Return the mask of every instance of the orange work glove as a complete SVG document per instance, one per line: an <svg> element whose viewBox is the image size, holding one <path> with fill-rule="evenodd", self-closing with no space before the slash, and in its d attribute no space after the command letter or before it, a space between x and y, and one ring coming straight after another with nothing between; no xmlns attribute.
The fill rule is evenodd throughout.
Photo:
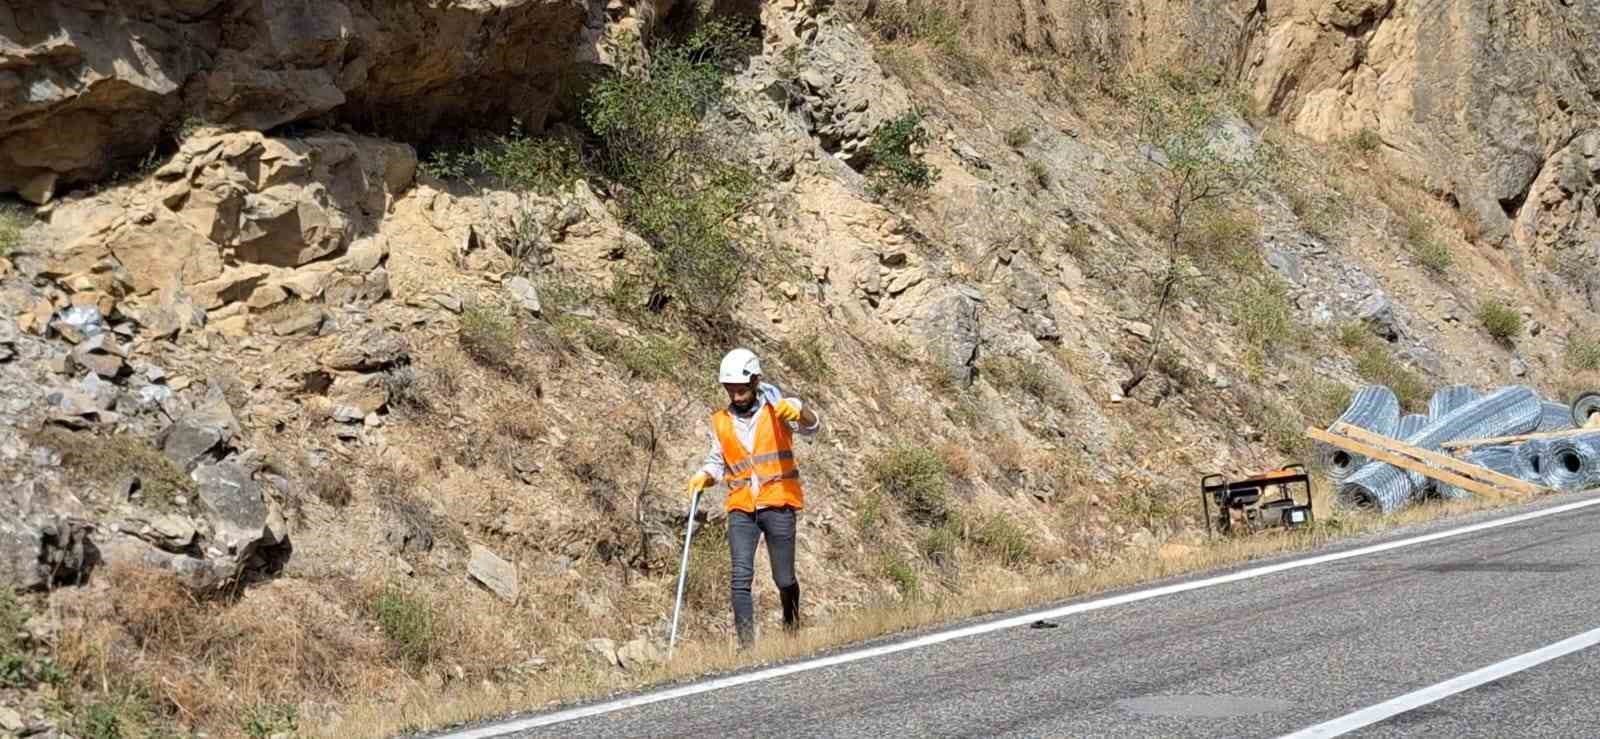
<svg viewBox="0 0 1600 739"><path fill-rule="evenodd" d="M793 399L785 398L773 407L774 411L778 418L790 422L799 420L801 416L801 406L799 402Z"/></svg>
<svg viewBox="0 0 1600 739"><path fill-rule="evenodd" d="M706 473L702 471L693 476L686 485L686 496L692 498L697 493L709 488L713 483L712 478Z"/></svg>

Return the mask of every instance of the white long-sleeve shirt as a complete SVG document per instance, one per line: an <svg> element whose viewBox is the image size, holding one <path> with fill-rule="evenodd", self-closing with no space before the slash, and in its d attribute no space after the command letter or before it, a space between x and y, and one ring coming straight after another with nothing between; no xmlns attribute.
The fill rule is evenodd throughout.
<svg viewBox="0 0 1600 739"><path fill-rule="evenodd" d="M748 454L753 451L757 414L764 405L775 405L785 399L780 389L774 385L763 382L758 385L757 402L753 403L749 412L741 414L730 407L729 411L737 438ZM721 481L727 467L721 445L714 428L707 431L710 438L709 447L701 471L707 474L714 482ZM786 422L797 435L810 437L820 429L821 421L820 415L813 411L817 423L803 428L796 422ZM802 403L798 398L788 398L798 404Z"/></svg>

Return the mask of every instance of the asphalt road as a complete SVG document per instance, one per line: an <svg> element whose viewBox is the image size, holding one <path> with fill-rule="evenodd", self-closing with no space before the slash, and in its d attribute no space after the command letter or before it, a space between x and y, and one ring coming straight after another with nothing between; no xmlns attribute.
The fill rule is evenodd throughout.
<svg viewBox="0 0 1600 739"><path fill-rule="evenodd" d="M754 736L1275 737L1327 721L1600 627L1600 505L1402 548L1270 574L1063 617L1053 629L1012 628L512 733L513 737ZM1600 702L1592 699L1600 667L1600 648L1580 651L1365 727L1352 736L1600 737ZM1390 540L1461 526L1461 522L1387 535ZM1541 507L1596 498L1590 493L1541 502ZM1504 512L1471 520L1504 518Z"/></svg>

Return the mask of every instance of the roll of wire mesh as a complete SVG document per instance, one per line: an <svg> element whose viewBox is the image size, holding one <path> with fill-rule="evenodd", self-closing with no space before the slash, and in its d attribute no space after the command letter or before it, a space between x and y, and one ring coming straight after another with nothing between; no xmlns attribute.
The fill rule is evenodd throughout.
<svg viewBox="0 0 1600 739"><path fill-rule="evenodd" d="M1544 401L1541 405L1542 409L1541 422L1536 429L1537 433L1551 432L1569 430L1575 428L1572 422L1572 409L1568 405L1551 401Z"/></svg>
<svg viewBox="0 0 1600 739"><path fill-rule="evenodd" d="M1549 440L1543 458L1543 484L1555 490L1568 491L1584 489L1594 484L1600 477L1600 433L1565 437Z"/></svg>
<svg viewBox="0 0 1600 739"><path fill-rule="evenodd" d="M1546 454L1549 442L1541 439L1532 439L1513 446L1516 464L1514 476L1527 481L1542 481L1544 477Z"/></svg>
<svg viewBox="0 0 1600 739"><path fill-rule="evenodd" d="M1461 407L1482 397L1471 386L1457 384L1440 387L1429 399L1428 415L1430 419L1436 420Z"/></svg>
<svg viewBox="0 0 1600 739"><path fill-rule="evenodd" d="M1410 445L1432 451L1439 451L1442 444L1451 441L1526 434L1537 426L1541 415L1540 398L1531 388L1519 385L1505 387L1454 409L1437 418L1432 418L1424 428L1401 440ZM1427 477L1380 462L1368 462L1346 478L1338 488L1338 501L1346 505L1362 508L1375 508L1387 514L1408 505Z"/></svg>
<svg viewBox="0 0 1600 739"><path fill-rule="evenodd" d="M1354 394L1347 408L1335 423L1352 426L1385 436L1394 437L1400 418L1400 408L1397 396L1387 387L1380 385L1369 385L1361 388ZM1364 455L1357 454L1323 443L1317 443L1315 450L1318 459L1330 479L1337 483L1342 481L1369 461Z"/></svg>
<svg viewBox="0 0 1600 739"><path fill-rule="evenodd" d="M1409 414L1402 417L1397 427L1396 433L1393 438L1400 440L1408 439L1427 425L1431 420L1430 416L1422 414ZM1415 492L1426 495L1426 491L1432 487L1433 481L1425 478L1422 482L1423 489Z"/></svg>
<svg viewBox="0 0 1600 739"><path fill-rule="evenodd" d="M1513 446L1504 445L1478 448L1466 456L1466 462L1497 472L1511 476L1518 476L1518 463L1516 450ZM1436 497L1446 500L1465 500L1472 498L1472 493L1453 485L1445 483L1435 483L1434 489Z"/></svg>

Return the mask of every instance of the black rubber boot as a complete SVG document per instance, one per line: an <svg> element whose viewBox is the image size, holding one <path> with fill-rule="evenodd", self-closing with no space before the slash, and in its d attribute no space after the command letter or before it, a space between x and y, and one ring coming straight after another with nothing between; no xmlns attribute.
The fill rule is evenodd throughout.
<svg viewBox="0 0 1600 739"><path fill-rule="evenodd" d="M737 619L735 624L739 650L743 651L752 647L755 641L754 626L753 622L749 621L737 621Z"/></svg>
<svg viewBox="0 0 1600 739"><path fill-rule="evenodd" d="M784 629L790 632L798 631L800 624L800 589L798 583L780 589L780 597L782 605Z"/></svg>

